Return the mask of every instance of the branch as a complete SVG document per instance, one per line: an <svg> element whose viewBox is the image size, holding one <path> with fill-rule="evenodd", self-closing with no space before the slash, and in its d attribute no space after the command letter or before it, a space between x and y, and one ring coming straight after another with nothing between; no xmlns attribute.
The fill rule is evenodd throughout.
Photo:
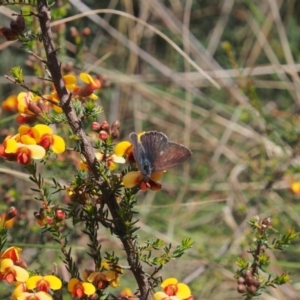
<svg viewBox="0 0 300 300"><path fill-rule="evenodd" d="M138 285L140 293L140 299L145 300L152 300L152 294L151 287L146 276L139 259L137 250L132 239L129 239L122 233L126 227L124 222L119 214L119 206L115 198L114 191L110 188L108 183L103 179L97 167L98 162L95 156L93 148L87 137L87 136L83 129L81 121L77 116L72 105L71 97L63 81L59 63L58 63L51 30L51 14L46 0L38 0L38 16L41 28L43 42L47 58L46 64L52 77L53 82L59 97L61 106L67 118L69 124L72 130L80 139L80 149L85 158L96 181L99 186L102 193L101 197L105 202L109 209L114 221L115 229L114 233L118 235L123 245L127 255L127 259Z"/></svg>

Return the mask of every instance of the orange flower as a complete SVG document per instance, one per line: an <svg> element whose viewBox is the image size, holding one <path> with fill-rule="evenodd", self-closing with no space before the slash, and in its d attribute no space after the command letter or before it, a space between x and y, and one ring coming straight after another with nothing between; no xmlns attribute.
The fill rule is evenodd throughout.
<svg viewBox="0 0 300 300"><path fill-rule="evenodd" d="M102 289L102 290L109 286L113 287L114 288L118 287L120 285L119 278L119 274L123 274L123 272L122 268L117 265L112 265L107 262L102 262L101 265L101 271L99 272L92 272L88 275L87 280L88 282L92 282L97 288L98 289ZM86 271L86 275L90 272Z"/></svg>
<svg viewBox="0 0 300 300"><path fill-rule="evenodd" d="M2 106L3 110L14 113L18 111L17 106L18 108L18 103L17 96L15 95L11 95L2 102Z"/></svg>
<svg viewBox="0 0 300 300"><path fill-rule="evenodd" d="M73 90L73 92L74 96L78 96L79 98L83 98L88 97L92 99L92 100L96 100L98 99L97 95L93 94L94 90L99 89L101 86L101 84L99 80L97 79L93 79L89 74L85 73L81 73L80 75L80 79L85 83L86 83L86 86L82 87L75 87Z"/></svg>
<svg viewBox="0 0 300 300"><path fill-rule="evenodd" d="M19 254L21 253L22 249L17 247L10 247L5 250L5 251L0 254L0 259L3 259L8 258L16 262L20 260L20 258Z"/></svg>
<svg viewBox="0 0 300 300"><path fill-rule="evenodd" d="M79 299L81 299L85 295L89 296L95 293L96 290L93 284L86 282L79 281L77 278L71 278L68 284L68 291L71 293L72 297L76 297Z"/></svg>
<svg viewBox="0 0 300 300"><path fill-rule="evenodd" d="M7 219L7 213L5 212L6 213L2 213L0 216L1 221L0 221L2 225L3 226L7 228L11 228L14 224L15 220L15 216L11 218Z"/></svg>

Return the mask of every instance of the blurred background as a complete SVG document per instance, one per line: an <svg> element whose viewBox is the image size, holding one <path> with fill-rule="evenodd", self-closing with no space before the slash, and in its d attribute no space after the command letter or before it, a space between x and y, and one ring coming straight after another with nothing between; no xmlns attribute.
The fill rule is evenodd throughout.
<svg viewBox="0 0 300 300"><path fill-rule="evenodd" d="M300 2L293 0L239 0L187 0L183 1L139 0L84 1L57 1L53 9L53 32L64 74L86 72L101 79L103 87L98 94L104 112L98 121L121 121L121 140L128 139L128 133L152 130L163 131L173 141L184 144L192 150L193 156L189 161L167 172L162 181L164 191L139 193L137 205L141 242L158 237L176 247L184 237L191 237L195 242L194 247L183 257L170 263L162 272L163 278L176 277L190 286L196 299L241 299L234 277L238 255L251 260L251 255L247 252L251 243L251 229L247 222L251 217L258 215L262 218L271 217L274 230L285 233L290 227L299 232L300 218L300 170L299 166L300 90L299 81L300 61ZM3 212L13 204L20 212L11 230L10 243L25 248L24 253L31 268L49 270L53 268L51 261L59 263L60 248L42 233L33 216L39 205L25 171L21 166L1 160L0 208ZM44 92L48 89L36 76L44 77L38 61L16 42L8 42L0 36L0 101L4 102L10 95L15 95L24 90L3 78L15 64L22 67L26 83ZM267 252L271 257L269 272L275 275L289 272L292 282L276 289L271 288L261 295L259 299L300 299L300 242L298 238L286 251ZM59 178L66 186L70 182L78 159L68 150L62 157L45 166L40 166L40 171L49 183L53 177ZM74 256L82 268L86 268L89 260L85 250L86 240L78 227L67 224ZM1 143L8 133L13 134L17 130L16 116L2 106L0 114L0 127ZM99 229L104 249L120 254L122 264L127 264L120 243L105 230ZM0 6L1 26L9 26L12 10L19 11L17 6ZM121 284L135 290L135 285L129 276L121 276ZM38 23L26 17L26 30L38 30ZM53 195L53 203L68 202L65 194ZM36 43L37 54L43 58L42 44ZM91 131L91 123L86 122L86 129ZM59 265L61 274L67 272Z"/></svg>

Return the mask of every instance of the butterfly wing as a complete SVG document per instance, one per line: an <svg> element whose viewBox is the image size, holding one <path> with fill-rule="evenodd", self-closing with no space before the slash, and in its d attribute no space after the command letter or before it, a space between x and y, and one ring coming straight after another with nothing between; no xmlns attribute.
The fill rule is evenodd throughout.
<svg viewBox="0 0 300 300"><path fill-rule="evenodd" d="M164 149L160 151L159 155L156 157L155 162L152 169L152 172L158 172L166 170L186 161L192 154L191 150L184 146L180 144L172 142L168 142L167 146L166 144L164 148Z"/></svg>
<svg viewBox="0 0 300 300"><path fill-rule="evenodd" d="M163 133L154 131L150 131L140 136L140 140L139 142L136 133L131 133L130 138L133 145L133 154L135 158L137 164L140 170L145 177L149 177L152 173L156 172L160 172L175 166L185 161L191 156L192 152L186 147L182 145L173 142L169 142L168 137Z"/></svg>
<svg viewBox="0 0 300 300"><path fill-rule="evenodd" d="M150 131L140 136L140 141L138 141L138 137L135 133L131 133L129 136L133 145L133 154L139 169L145 177L149 177L153 173L153 169L155 162L156 158L159 154L165 148L168 143L168 139L166 135L162 133L154 131Z"/></svg>
<svg viewBox="0 0 300 300"><path fill-rule="evenodd" d="M156 159L169 143L168 137L163 133L162 132L150 131L151 132L147 132L140 137L140 141L143 146L144 150L145 148L145 153L147 157L151 163L152 168L153 167Z"/></svg>

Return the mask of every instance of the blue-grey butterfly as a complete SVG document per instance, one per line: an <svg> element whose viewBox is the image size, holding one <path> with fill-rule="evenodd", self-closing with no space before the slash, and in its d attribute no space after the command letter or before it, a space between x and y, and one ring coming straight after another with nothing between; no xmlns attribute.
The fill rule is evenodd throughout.
<svg viewBox="0 0 300 300"><path fill-rule="evenodd" d="M186 161L192 154L191 150L184 146L180 144L173 142L169 141L168 137L164 133L155 131L150 131L141 135L140 137L134 132L129 135L129 137L133 146L133 154L138 167L144 178L144 182L151 182L151 174L164 171Z"/></svg>

